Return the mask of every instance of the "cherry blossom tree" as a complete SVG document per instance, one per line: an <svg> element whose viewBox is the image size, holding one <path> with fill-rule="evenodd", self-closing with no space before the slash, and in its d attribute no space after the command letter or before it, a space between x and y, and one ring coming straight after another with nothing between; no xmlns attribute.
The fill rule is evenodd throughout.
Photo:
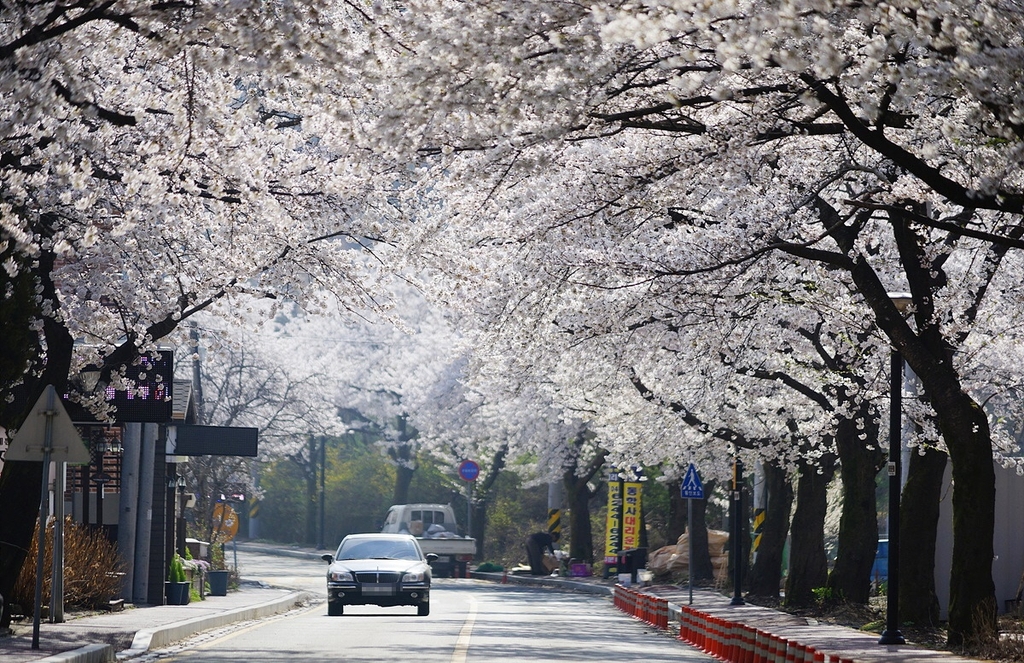
<svg viewBox="0 0 1024 663"><path fill-rule="evenodd" d="M358 137L324 110L323 97L345 98L342 52L361 60L366 41L342 12L323 17L324 5L265 5L260 12L239 12L234 4L87 2L10 3L0 33L0 88L5 110L0 116L0 237L5 295L30 293L28 335L4 334L4 343L21 343L4 357L23 357L37 347L45 352L19 373L5 374L0 396L5 403L3 427L13 432L47 383L65 393L69 377L88 364L102 365L108 383L189 317L221 300L242 311L250 298L295 302L312 311L326 304L364 308L384 304L371 293L386 276L387 228L381 221L396 181L383 161L348 159L352 152L367 155ZM0 482L0 500L9 516L0 527L0 594L8 594L23 560L39 498L38 464L6 463Z"/></svg>
<svg viewBox="0 0 1024 663"><path fill-rule="evenodd" d="M402 117L403 132L384 135L434 156L436 167L416 203L431 195L442 212L416 229L440 241L432 252L456 279L448 297L474 286L498 321L536 305L516 321L520 339L548 326L541 314L556 295L570 300L583 288L603 288L614 301L617 290L685 279L693 292L717 287L762 258L782 253L794 268L768 282L808 308L871 321L919 375L953 466L955 526L949 638L953 644L994 629L995 605L991 574L993 462L1008 449L979 404L988 395L971 387L990 371L977 363L974 347L1002 346L997 337L1014 292L1002 285L1017 261L1022 205L1020 186L1020 12L1003 2L950 2L938 12L904 4L652 2L630 6L479 3L469 8L442 1L423 0L388 16L388 37L408 50L383 65L396 103L384 123ZM909 290L914 298L910 321L901 316L886 293ZM614 318L614 305L597 314Z"/></svg>
<svg viewBox="0 0 1024 663"><path fill-rule="evenodd" d="M190 330L192 345L181 344L195 353L193 359L200 368L200 424L258 428L260 460L241 457L213 455L195 456L180 468L188 484L198 494L194 512L204 540L212 540L214 505L226 495L258 496L257 473L251 463L300 456L308 450L306 440L311 436L338 435L344 432L344 425L326 395L333 389L333 382L322 363L310 360L307 346L295 343L284 333L289 318L282 313L273 324L265 323L265 314L257 309L251 315L252 321L244 327L226 326L221 317L203 316L203 325ZM304 464L312 469L316 466L316 458L306 458Z"/></svg>

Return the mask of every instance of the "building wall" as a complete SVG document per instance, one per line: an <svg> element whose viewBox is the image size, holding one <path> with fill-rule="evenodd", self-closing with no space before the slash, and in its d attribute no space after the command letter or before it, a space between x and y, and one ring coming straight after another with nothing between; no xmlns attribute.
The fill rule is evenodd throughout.
<svg viewBox="0 0 1024 663"><path fill-rule="evenodd" d="M995 465L996 485L994 556L992 572L999 612L1006 611L1007 601L1015 598L1024 576L1024 477L1017 475L1016 471ZM940 505L940 518L938 527L935 570L936 576L936 591L940 604L942 619L946 619L949 600L949 579L951 571L952 545L952 492L950 468L948 462Z"/></svg>

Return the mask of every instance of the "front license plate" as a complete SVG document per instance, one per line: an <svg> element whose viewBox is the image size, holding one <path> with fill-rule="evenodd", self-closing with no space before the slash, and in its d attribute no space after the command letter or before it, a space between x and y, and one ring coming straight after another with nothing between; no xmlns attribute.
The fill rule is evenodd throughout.
<svg viewBox="0 0 1024 663"><path fill-rule="evenodd" d="M393 596L395 593L395 587L391 584L362 584L362 591L364 595L381 596Z"/></svg>

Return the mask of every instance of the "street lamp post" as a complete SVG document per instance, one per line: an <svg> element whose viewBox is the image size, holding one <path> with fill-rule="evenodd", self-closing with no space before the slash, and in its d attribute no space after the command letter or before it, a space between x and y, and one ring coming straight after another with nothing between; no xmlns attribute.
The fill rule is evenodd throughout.
<svg viewBox="0 0 1024 663"><path fill-rule="evenodd" d="M901 406L903 371L903 359L898 349L894 345L890 355L890 403L889 432L889 457L887 465L889 484L888 543L886 627L881 636L878 644L889 645L902 645L906 642L899 628L900 507L902 435ZM890 298L900 313L904 312L911 301L910 295L903 293L890 293Z"/></svg>
<svg viewBox="0 0 1024 663"><path fill-rule="evenodd" d="M730 605L745 605L742 593L743 563L745 550L743 539L743 520L744 516L742 496L743 464L734 447L734 456L732 490L732 533L731 537L733 554L734 574L733 582L734 590Z"/></svg>

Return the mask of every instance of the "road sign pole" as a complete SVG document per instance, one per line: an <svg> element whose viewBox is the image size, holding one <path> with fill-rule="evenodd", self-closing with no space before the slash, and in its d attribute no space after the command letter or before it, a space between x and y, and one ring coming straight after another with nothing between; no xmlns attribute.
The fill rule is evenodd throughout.
<svg viewBox="0 0 1024 663"><path fill-rule="evenodd" d="M43 588L44 555L46 546L45 529L49 497L48 492L49 474L53 443L53 420L56 413L56 390L49 384L46 391L46 407L44 414L46 418L44 430L43 445L42 477L41 481L37 551L36 580L32 640L31 647L34 651L39 649L42 592Z"/></svg>
<svg viewBox="0 0 1024 663"><path fill-rule="evenodd" d="M693 499L688 499L687 524L689 530L688 541L688 569L689 601L689 605L693 605L693 540L692 536L693 530L692 524L693 514Z"/></svg>
<svg viewBox="0 0 1024 663"><path fill-rule="evenodd" d="M694 463L690 463L685 474L680 486L680 496L687 500L688 507L687 524L688 531L689 601L691 606L693 601L693 499L704 499L703 485Z"/></svg>

